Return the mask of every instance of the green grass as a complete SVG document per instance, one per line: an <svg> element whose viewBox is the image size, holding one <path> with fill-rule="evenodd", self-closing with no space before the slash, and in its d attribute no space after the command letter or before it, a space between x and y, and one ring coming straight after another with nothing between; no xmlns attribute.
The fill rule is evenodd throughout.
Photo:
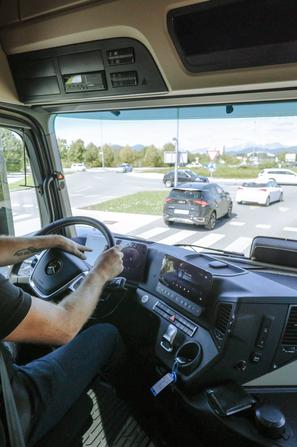
<svg viewBox="0 0 297 447"><path fill-rule="evenodd" d="M88 207L85 209L91 209L95 210L115 212L130 213L139 214L162 215L164 200L167 195L168 195L168 191L145 191L110 200L94 205Z"/></svg>
<svg viewBox="0 0 297 447"><path fill-rule="evenodd" d="M19 190L27 188L23 185L25 185L25 181L24 176L16 181L11 183L9 183L9 189L10 191L15 190ZM34 187L34 183L32 175L27 175L27 187L33 187Z"/></svg>

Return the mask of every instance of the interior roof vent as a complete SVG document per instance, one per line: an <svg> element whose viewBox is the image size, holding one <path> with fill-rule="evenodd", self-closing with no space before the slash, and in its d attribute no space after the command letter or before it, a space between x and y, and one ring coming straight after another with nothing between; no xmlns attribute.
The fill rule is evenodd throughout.
<svg viewBox="0 0 297 447"><path fill-rule="evenodd" d="M282 341L282 345L288 345L293 346L293 345L297 346L297 306L291 306L290 311L285 330L283 336Z"/></svg>

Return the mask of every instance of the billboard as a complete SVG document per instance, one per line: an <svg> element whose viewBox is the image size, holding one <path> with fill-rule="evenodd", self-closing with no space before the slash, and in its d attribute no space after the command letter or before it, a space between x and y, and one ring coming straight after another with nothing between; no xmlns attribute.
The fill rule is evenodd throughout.
<svg viewBox="0 0 297 447"><path fill-rule="evenodd" d="M171 164L175 164L176 158L176 152L174 151L164 151L164 163ZM178 155L178 164L187 164L188 162L188 152L186 151L179 151Z"/></svg>

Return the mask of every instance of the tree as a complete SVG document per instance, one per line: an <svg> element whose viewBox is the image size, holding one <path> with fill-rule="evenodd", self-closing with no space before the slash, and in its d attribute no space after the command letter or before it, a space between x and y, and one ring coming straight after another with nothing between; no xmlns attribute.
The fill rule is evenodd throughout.
<svg viewBox="0 0 297 447"><path fill-rule="evenodd" d="M108 167L112 166L112 165L114 161L114 154L113 150L111 146L107 144L104 144L101 149L101 152L102 150L104 154L104 158L105 166Z"/></svg>
<svg viewBox="0 0 297 447"><path fill-rule="evenodd" d="M135 155L131 147L127 145L125 147L120 150L119 155L120 161L123 163L127 163L132 164L135 160Z"/></svg>
<svg viewBox="0 0 297 447"><path fill-rule="evenodd" d="M173 143L169 142L165 143L163 147L163 151L171 151L169 152L175 151L175 145Z"/></svg>
<svg viewBox="0 0 297 447"><path fill-rule="evenodd" d="M153 145L151 145L146 148L143 162L145 166L150 166L155 167L162 166L163 162L161 151L158 149Z"/></svg>
<svg viewBox="0 0 297 447"><path fill-rule="evenodd" d="M85 150L84 156L84 160L89 167L96 167L101 166L101 158L99 158L99 148L92 142L88 144Z"/></svg>
<svg viewBox="0 0 297 447"><path fill-rule="evenodd" d="M2 128L0 130L0 137L2 144L4 155L6 162L6 168L8 172L22 171L24 166L23 155L24 157L23 150L23 142L21 138L14 132L8 129Z"/></svg>
<svg viewBox="0 0 297 447"><path fill-rule="evenodd" d="M80 139L77 140L71 143L68 154L69 161L74 162L78 162L80 163L84 161L85 152L85 148L84 141Z"/></svg>
<svg viewBox="0 0 297 447"><path fill-rule="evenodd" d="M57 141L60 153L61 159L63 164L67 163L68 159L69 145L67 144L67 140L65 139L58 138Z"/></svg>

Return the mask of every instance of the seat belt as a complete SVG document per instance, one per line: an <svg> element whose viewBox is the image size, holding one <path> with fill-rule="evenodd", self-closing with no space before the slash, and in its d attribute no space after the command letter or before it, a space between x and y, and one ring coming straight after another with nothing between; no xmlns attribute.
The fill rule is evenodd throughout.
<svg viewBox="0 0 297 447"><path fill-rule="evenodd" d="M3 399L5 408L6 420L7 424L10 443L10 447L25 447L25 443L24 436L21 425L13 393L4 358L0 343L0 373Z"/></svg>

